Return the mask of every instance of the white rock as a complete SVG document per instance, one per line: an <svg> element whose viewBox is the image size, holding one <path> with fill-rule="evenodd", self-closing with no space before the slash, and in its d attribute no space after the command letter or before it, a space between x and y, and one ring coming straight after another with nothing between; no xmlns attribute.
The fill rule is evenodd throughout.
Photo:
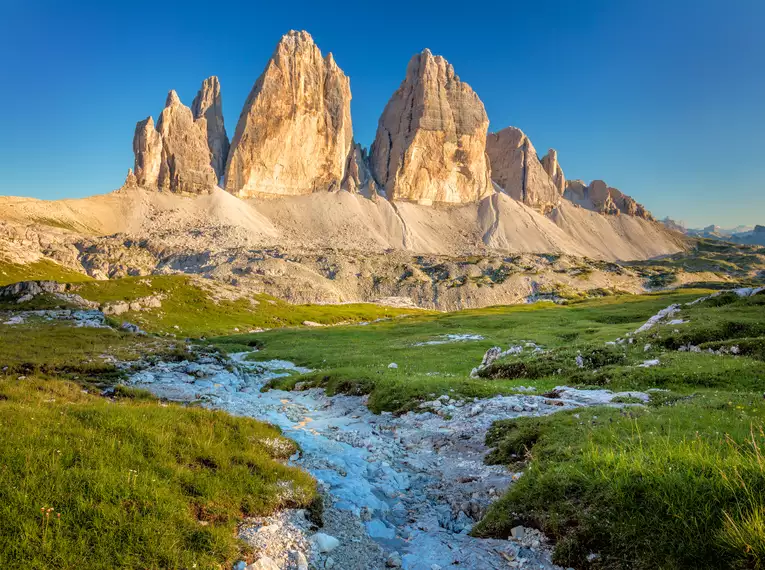
<svg viewBox="0 0 765 570"><path fill-rule="evenodd" d="M402 567L403 562L400 553L393 551L388 557L386 561L386 566L389 568L398 568Z"/></svg>
<svg viewBox="0 0 765 570"><path fill-rule="evenodd" d="M279 566L278 566L274 560L267 556L262 556L260 559L246 567L246 570L280 570Z"/></svg>
<svg viewBox="0 0 765 570"><path fill-rule="evenodd" d="M390 363L388 366L389 369L396 369L398 368L398 364L396 363Z"/></svg>
<svg viewBox="0 0 765 570"><path fill-rule="evenodd" d="M332 536L328 535L324 533L318 533L314 536L314 540L319 551L319 552L324 553L330 552L339 546L340 543L338 539Z"/></svg>
<svg viewBox="0 0 765 570"><path fill-rule="evenodd" d="M299 551L292 551L290 554L290 558L297 568L297 570L309 570L308 562L305 555Z"/></svg>

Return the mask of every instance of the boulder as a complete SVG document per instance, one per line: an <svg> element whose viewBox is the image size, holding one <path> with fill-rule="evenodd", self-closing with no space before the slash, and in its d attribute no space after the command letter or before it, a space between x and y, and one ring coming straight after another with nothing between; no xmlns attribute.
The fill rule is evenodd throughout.
<svg viewBox="0 0 765 570"><path fill-rule="evenodd" d="M433 55L427 49L412 58L407 69L406 77L390 99L379 121L375 140L371 148L370 161L371 170L378 184L391 200L412 200L426 205L436 202L459 203L475 202L493 192L485 148L488 119L482 102L468 84L461 81L450 64L442 57Z"/></svg>
<svg viewBox="0 0 765 570"><path fill-rule="evenodd" d="M508 127L488 136L486 149L491 162L492 180L512 197L546 214L558 205L562 192L541 162L531 141L521 130L514 127ZM547 162L553 173L561 170L557 163L557 156L548 154ZM558 178L563 179L562 170Z"/></svg>
<svg viewBox="0 0 765 570"><path fill-rule="evenodd" d="M195 122L199 124L206 136L208 145L211 155L211 164L218 180L223 176L230 144L225 128L222 110L222 99L219 79L215 76L211 76L203 81L201 88L192 103L192 111Z"/></svg>
<svg viewBox="0 0 765 570"><path fill-rule="evenodd" d="M261 193L284 195L303 195L318 191L339 190L344 179L349 155L352 149L352 127L350 111L350 81L338 66L331 53L324 57L308 32L291 31L282 38L264 71L255 84L244 106L232 141L226 168L225 189L235 195L246 198Z"/></svg>
<svg viewBox="0 0 765 570"><path fill-rule="evenodd" d="M314 535L314 541L316 545L317 549L320 553L326 553L330 552L339 546L340 543L338 539L332 536L319 532Z"/></svg>

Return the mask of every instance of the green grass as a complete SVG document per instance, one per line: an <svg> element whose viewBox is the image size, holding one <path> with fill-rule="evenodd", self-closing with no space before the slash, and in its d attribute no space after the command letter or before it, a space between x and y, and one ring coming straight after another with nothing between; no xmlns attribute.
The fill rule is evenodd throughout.
<svg viewBox="0 0 765 570"><path fill-rule="evenodd" d="M0 286L8 285L22 281L37 280L47 280L56 281L64 283L73 282L91 281L90 277L86 275L67 268L49 260L44 259L28 264L16 264L4 262L0 262Z"/></svg>
<svg viewBox="0 0 765 570"><path fill-rule="evenodd" d="M516 391L517 380L479 380L469 378L470 370L479 364L486 350L495 345L504 347L524 341L532 341L548 348L564 346L571 350L611 340L637 328L659 310L674 302L683 302L698 298L700 291L656 295L606 297L565 306L546 303L470 310L447 314L427 314L362 326L347 326L328 329L281 329L250 335L237 335L211 339L215 345L230 352L260 347L255 359L284 359L317 370L309 374L276 381L274 385L289 386L301 381L326 387L331 392L370 393L369 407L376 411L406 411L434 394L450 393L470 397L481 397ZM425 346L415 346L419 343L439 339L441 334L483 334L484 340ZM559 376L535 383L542 389L564 382ZM388 364L396 362L398 369L389 369Z"/></svg>
<svg viewBox="0 0 765 570"><path fill-rule="evenodd" d="M598 408L497 423L488 439L495 449L489 459L502 464L531 459L527 472L493 508L473 532L479 536L506 536L516 523L539 527L556 540L555 562L578 568L710 568L760 567L765 560L764 533L746 530L765 508L765 472L761 454L765 438L760 430L765 414L765 403L756 395L709 393L675 405L624 410ZM586 557L593 552L600 554L596 561L589 564ZM744 529L743 535L736 536L736 529Z"/></svg>
<svg viewBox="0 0 765 570"><path fill-rule="evenodd" d="M489 436L492 463L521 464L526 474L490 511L474 532L481 536L507 537L512 526L523 524L540 528L556 540L555 560L562 565L590 569L759 568L765 566L765 473L762 460L765 378L765 294L746 299L726 295L683 309L679 317L690 322L677 325L661 325L634 338L633 343L605 344L635 330L660 309L697 298L702 291L684 291L629 297L609 297L561 306L546 304L480 309L442 315L423 315L365 326L314 330L282 330L212 339L214 344L229 352L257 346L256 359L283 358L317 370L310 374L274 381L274 386L289 387L299 381L326 386L330 392L370 393L369 406L374 410L405 411L436 395L478 397L515 391L519 386L535 386L538 394L555 386L604 387L623 392L659 388L646 407L630 396L621 399L626 409L600 407L496 423ZM506 346L530 340L546 348L544 355L526 354L504 358L477 380L467 376L489 346ZM429 346L415 346L446 334L482 334L485 340ZM738 355L676 351L679 346L689 343L713 349L738 347ZM660 365L645 368L638 365L648 359L659 359ZM389 362L397 362L399 369L388 369Z"/></svg>
<svg viewBox="0 0 765 570"><path fill-rule="evenodd" d="M266 515L281 507L307 507L315 497L315 482L305 473L282 463L296 448L274 428L255 421L200 409L161 404L144 397L121 397L113 401L83 393L79 385L63 381L30 379L22 381L0 378L0 524L0 568L212 568L230 565L245 555L243 544L235 539L235 527L244 515Z"/></svg>
<svg viewBox="0 0 765 570"><path fill-rule="evenodd" d="M538 527L557 540L555 559L559 564L581 568L613 569L622 568L765 568L765 463L763 459L765 412L765 365L762 349L765 344L765 294L743 299L726 295L681 310L686 324L661 326L639 337L635 344L609 348L608 353L623 355L576 369L569 364L571 352L562 347L538 359L557 361L569 383L605 385L618 390L637 390L656 387L670 391L654 393L650 406L624 409L595 408L561 413L542 418L524 418L495 423L487 438L491 463L527 463L526 475L490 511L473 532L480 536L506 536L517 523ZM674 351L688 342L710 348L738 347L739 356ZM661 365L649 368L635 367L639 359L659 357ZM549 368L537 363L542 378ZM596 560L587 560L592 552L599 554ZM653 345L645 352L644 343Z"/></svg>
<svg viewBox="0 0 765 570"><path fill-rule="evenodd" d="M253 295L235 300L215 300L206 289L202 288L191 277L180 275L164 275L162 276L130 277L105 281L96 281L79 285L75 292L86 299L101 303L136 300L146 296L159 295L163 297L161 308L147 311L133 311L122 314L116 319L137 324L148 332L165 333L195 337L233 333L237 329L243 330L297 326L306 321L329 325L346 322L358 322L422 312L416 309L401 309L369 304L319 305L294 305L264 294Z"/></svg>
<svg viewBox="0 0 765 570"><path fill-rule="evenodd" d="M11 326L0 325L0 378L37 375L50 378L64 378L78 381L82 383L111 384L120 379L123 374L114 366L114 359L129 361L151 356L166 359L189 358L182 343L158 338L145 339L129 333L106 328L71 327L67 322L51 322L31 320L24 324Z"/></svg>

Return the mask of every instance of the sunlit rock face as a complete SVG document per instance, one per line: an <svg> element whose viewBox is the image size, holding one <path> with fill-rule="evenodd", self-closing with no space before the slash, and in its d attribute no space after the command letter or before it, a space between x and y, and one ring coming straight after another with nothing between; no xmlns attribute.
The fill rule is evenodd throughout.
<svg viewBox="0 0 765 570"><path fill-rule="evenodd" d="M291 31L281 39L265 70L255 84L243 108L230 149L226 168L225 189L237 196L246 197L262 193L282 195L301 195L339 189L345 177L345 171L352 146L351 97L350 82L329 53L325 58L308 33Z"/></svg>
<svg viewBox="0 0 765 570"><path fill-rule="evenodd" d="M423 204L431 204L435 202L464 203L474 202L488 195L493 191L486 151L486 138L488 119L482 102L468 84L461 81L450 64L442 57L433 55L427 49L413 57L409 63L405 79L389 101L379 121L376 137L370 151L370 164L373 175L389 198L416 201Z"/></svg>
<svg viewBox="0 0 765 570"><path fill-rule="evenodd" d="M210 192L216 185L217 179L211 163L211 155L203 126L195 122L191 109L182 104L175 91L170 91L164 108L155 127L151 117L137 124L133 144L135 159L134 175L139 186L149 189L156 189L177 193L189 193L196 194Z"/></svg>

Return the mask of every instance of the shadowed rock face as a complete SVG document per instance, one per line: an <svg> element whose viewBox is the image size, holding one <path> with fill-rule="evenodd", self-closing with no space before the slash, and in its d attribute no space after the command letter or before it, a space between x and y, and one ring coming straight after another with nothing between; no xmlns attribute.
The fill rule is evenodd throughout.
<svg viewBox="0 0 765 570"><path fill-rule="evenodd" d="M222 110L222 100L219 80L215 75L204 80L200 89L192 104L192 111L194 119L200 126L206 134L208 146L211 153L211 164L218 179L223 176L229 149L229 142L225 128Z"/></svg>
<svg viewBox="0 0 765 570"><path fill-rule="evenodd" d="M465 203L477 201L493 192L485 149L488 120L483 104L467 83L461 81L450 64L440 56L433 56L428 49L410 60L405 79L389 101L380 119L375 140L371 148L370 163L374 176L389 198L417 201L424 204L436 202Z"/></svg>
<svg viewBox="0 0 765 570"><path fill-rule="evenodd" d="M348 158L345 178L341 188L352 193L359 193L367 197L375 197L377 194L377 185L369 169L368 158L366 150L362 148L360 144L354 143Z"/></svg>
<svg viewBox="0 0 765 570"><path fill-rule="evenodd" d="M350 82L329 53L324 58L308 32L291 31L282 38L265 70L255 84L243 108L230 149L226 171L225 189L241 198L261 193L299 195L315 192L339 189L344 178L348 158L352 148L352 127L350 111Z"/></svg>
<svg viewBox="0 0 765 570"><path fill-rule="evenodd" d="M531 141L521 130L514 127L509 127L488 135L486 149L491 162L492 179L512 197L546 214L558 205L563 191L558 188L555 180L563 180L563 174L557 162L557 155L554 150L546 156L547 168L556 173L557 179L552 178L539 158Z"/></svg>

